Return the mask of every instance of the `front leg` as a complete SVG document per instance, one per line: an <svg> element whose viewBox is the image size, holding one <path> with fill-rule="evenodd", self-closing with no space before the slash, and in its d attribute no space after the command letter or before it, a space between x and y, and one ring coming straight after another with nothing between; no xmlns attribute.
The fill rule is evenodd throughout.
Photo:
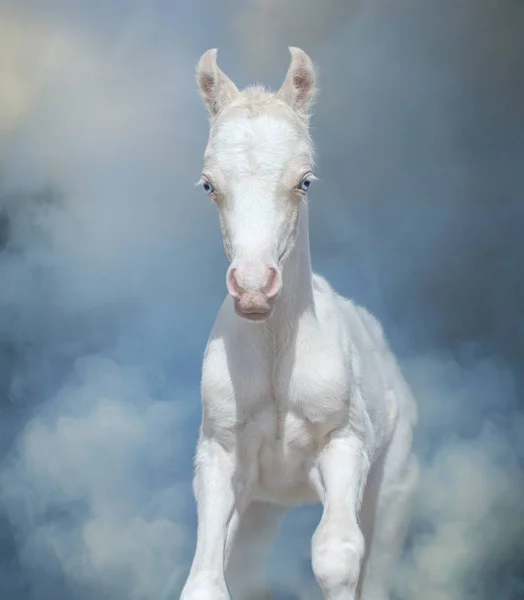
<svg viewBox="0 0 524 600"><path fill-rule="evenodd" d="M225 566L226 540L235 536L232 530L236 528L242 513L249 502L250 486L236 474L236 454L234 449L228 451L217 440L210 437L201 437L198 444L195 463L194 491L197 504L198 525L196 551L187 581L182 592L180 600L230 600L225 579Z"/></svg>
<svg viewBox="0 0 524 600"><path fill-rule="evenodd" d="M326 600L355 600L357 587L364 554L364 538L358 523L358 517L364 488L369 470L369 461L363 444L355 434L340 434L330 440L319 456L316 468L312 478L315 483L324 506L322 518L312 538L312 564L314 573Z"/></svg>

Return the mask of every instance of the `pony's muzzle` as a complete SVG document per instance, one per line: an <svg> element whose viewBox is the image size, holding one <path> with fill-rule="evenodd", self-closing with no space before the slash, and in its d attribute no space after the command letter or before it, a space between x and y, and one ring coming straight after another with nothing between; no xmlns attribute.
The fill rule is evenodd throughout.
<svg viewBox="0 0 524 600"><path fill-rule="evenodd" d="M238 315L251 320L264 320L270 316L273 308L273 302L281 290L282 282L280 271L277 267L265 265L233 265L228 269L227 280L227 287L230 294L235 300L235 309Z"/></svg>

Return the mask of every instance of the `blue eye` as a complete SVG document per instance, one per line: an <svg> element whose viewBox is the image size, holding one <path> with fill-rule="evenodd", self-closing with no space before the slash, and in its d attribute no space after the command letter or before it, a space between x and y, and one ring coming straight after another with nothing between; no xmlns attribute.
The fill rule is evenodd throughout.
<svg viewBox="0 0 524 600"><path fill-rule="evenodd" d="M310 188L312 183L312 179L309 177L307 177L303 179L300 184L299 187L302 191L307 192Z"/></svg>
<svg viewBox="0 0 524 600"><path fill-rule="evenodd" d="M209 195L210 194L214 191L212 184L207 181L204 181L203 184L203 188L205 192Z"/></svg>

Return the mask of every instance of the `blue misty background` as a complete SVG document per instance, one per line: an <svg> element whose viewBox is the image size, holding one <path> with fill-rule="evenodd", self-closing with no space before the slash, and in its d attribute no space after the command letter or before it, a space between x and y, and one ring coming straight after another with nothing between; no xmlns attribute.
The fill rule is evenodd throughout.
<svg viewBox="0 0 524 600"><path fill-rule="evenodd" d="M511 0L326 2L265 0L173 2L4 0L0 5L0 598L8 600L176 599L193 553L196 521L191 488L192 460L200 418L198 390L201 356L223 293L226 267L215 209L196 186L207 135L206 115L196 92L194 66L204 49L218 47L220 65L241 87L257 80L278 88L289 64L288 45L302 46L318 64L322 91L312 125L317 146L319 181L310 195L313 265L342 293L369 307L381 319L419 399L421 420L416 444L424 466L408 547L398 574L397 597L413 600L515 599L524 597L524 512L523 439L524 289L522 285L524 212L524 6ZM318 598L309 567L309 541L320 512L304 508L289 516L272 560L271 577L279 598Z"/></svg>

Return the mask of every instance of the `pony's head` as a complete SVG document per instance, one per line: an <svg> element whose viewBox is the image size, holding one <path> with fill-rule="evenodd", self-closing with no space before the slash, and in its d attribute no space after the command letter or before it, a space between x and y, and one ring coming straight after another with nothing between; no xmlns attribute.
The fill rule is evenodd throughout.
<svg viewBox="0 0 524 600"><path fill-rule="evenodd" d="M304 202L313 179L313 151L308 129L309 111L316 91L314 66L306 53L297 48L290 48L291 63L282 87L275 94L256 86L240 91L217 65L215 48L202 55L197 67L197 79L200 92L210 115L210 131L200 183L218 208L225 250L230 263L227 273L227 288L234 300L237 314L251 320L262 321L271 314L274 301L282 287L282 265L292 249L296 238L300 202Z"/></svg>

